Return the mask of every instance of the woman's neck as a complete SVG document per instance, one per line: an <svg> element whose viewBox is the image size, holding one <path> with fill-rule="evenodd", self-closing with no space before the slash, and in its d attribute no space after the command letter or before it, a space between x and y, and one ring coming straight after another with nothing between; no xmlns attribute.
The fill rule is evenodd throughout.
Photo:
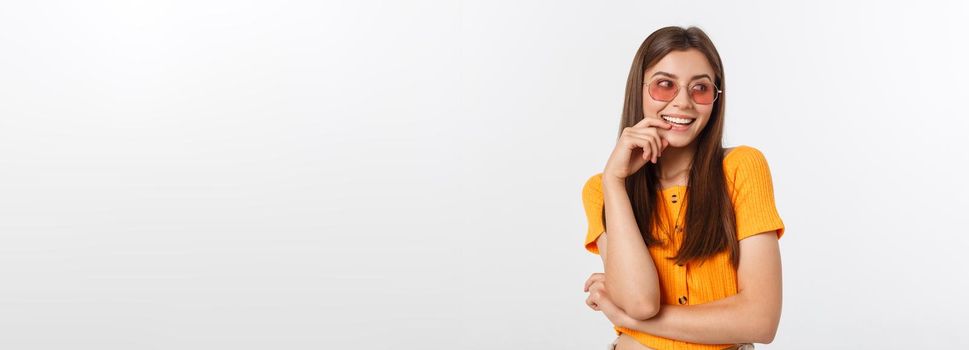
<svg viewBox="0 0 969 350"><path fill-rule="evenodd" d="M689 146L679 148L669 147L663 150L663 155L659 159L660 180L664 188L677 185L687 185L689 176L690 165L696 151L695 143L691 143Z"/></svg>

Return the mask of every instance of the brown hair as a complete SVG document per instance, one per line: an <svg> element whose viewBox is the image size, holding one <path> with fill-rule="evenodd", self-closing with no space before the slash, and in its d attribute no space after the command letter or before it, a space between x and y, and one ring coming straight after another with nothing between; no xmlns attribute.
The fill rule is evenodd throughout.
<svg viewBox="0 0 969 350"><path fill-rule="evenodd" d="M683 243L674 259L678 265L691 261L701 261L726 249L730 251L732 263L735 269L739 263L739 246L736 235L734 210L728 194L722 165L724 154L722 146L725 95L721 94L714 103L709 121L692 145L696 150L689 171L689 182L684 199L687 205ZM628 77L619 135L624 128L633 126L644 118L643 103L643 81L645 72L670 52L697 49L705 55L715 73L715 85L725 91L724 71L719 54L709 37L699 28L692 26L688 28L669 26L655 31L644 40L634 57ZM625 179L627 190L638 226L647 246L662 243L651 231L652 223L659 220L661 193L659 182L659 169L657 164L647 163L644 167ZM603 210L603 223L606 215Z"/></svg>

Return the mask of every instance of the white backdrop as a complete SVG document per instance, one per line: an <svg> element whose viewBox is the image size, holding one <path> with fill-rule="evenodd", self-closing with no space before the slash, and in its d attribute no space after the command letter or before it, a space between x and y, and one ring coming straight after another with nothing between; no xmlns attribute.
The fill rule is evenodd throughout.
<svg viewBox="0 0 969 350"><path fill-rule="evenodd" d="M601 349L615 336L606 318L584 306L583 281L602 267L600 259L581 248L586 226L581 204L581 185L602 168L615 142L625 80L635 50L648 34L665 25L701 26L719 47L727 75L727 146L751 145L765 153L772 171L778 209L788 229L781 241L784 276L784 309L778 336L763 349L963 348L969 345L966 327L967 205L965 134L969 131L966 3L742 3L707 2L369 1L200 1L8 1L0 8L0 349L337 349Z"/></svg>

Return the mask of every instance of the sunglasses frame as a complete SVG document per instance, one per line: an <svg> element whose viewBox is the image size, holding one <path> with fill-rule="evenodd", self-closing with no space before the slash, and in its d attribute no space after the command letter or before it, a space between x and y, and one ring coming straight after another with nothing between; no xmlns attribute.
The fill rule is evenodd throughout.
<svg viewBox="0 0 969 350"><path fill-rule="evenodd" d="M680 85L678 83L669 79L656 79L650 82L643 82L644 87L647 94L652 99L656 101L667 102L674 100L679 93L681 89L678 85L677 91L670 100L666 101L654 98L649 91L649 87L650 83L659 81L664 80L670 80L675 84ZM723 92L716 84L711 82L711 85L713 85L715 93L713 100L708 104L699 103L690 94L690 100L697 104L704 105L711 105L716 102L719 97ZM686 87L689 88L689 85Z"/></svg>

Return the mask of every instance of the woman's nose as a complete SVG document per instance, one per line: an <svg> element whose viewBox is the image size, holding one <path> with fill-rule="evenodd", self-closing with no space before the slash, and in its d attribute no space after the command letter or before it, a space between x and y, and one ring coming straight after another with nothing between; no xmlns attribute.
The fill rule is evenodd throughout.
<svg viewBox="0 0 969 350"><path fill-rule="evenodd" d="M675 107L686 108L692 108L692 104L693 102L690 95L687 87L681 87L680 89L674 98L673 103Z"/></svg>

